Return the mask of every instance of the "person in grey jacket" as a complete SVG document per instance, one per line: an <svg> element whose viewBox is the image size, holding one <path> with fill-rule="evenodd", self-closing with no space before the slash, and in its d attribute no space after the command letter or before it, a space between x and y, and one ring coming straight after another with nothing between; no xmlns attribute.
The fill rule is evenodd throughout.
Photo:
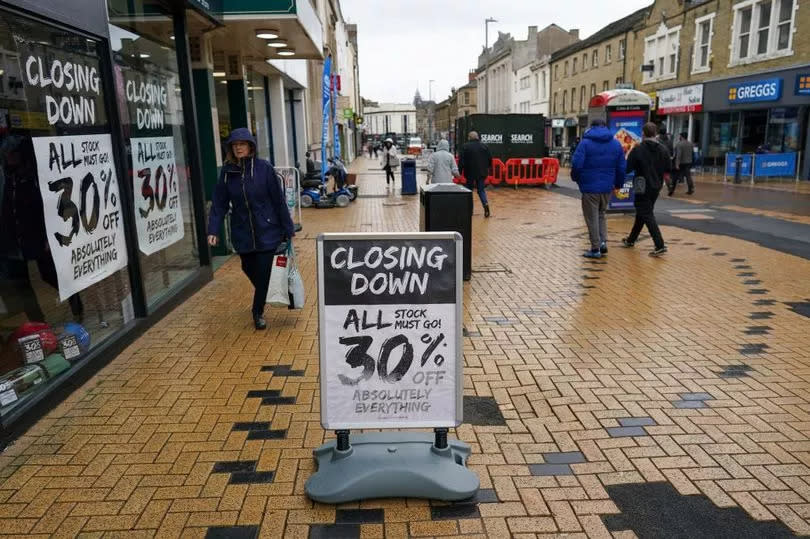
<svg viewBox="0 0 810 539"><path fill-rule="evenodd" d="M684 132L680 134L680 140L675 144L674 151L674 163L677 174L677 178L672 179L668 192L669 196L672 196L678 184L681 180L685 179L688 187L687 194L690 195L694 193L694 184L691 174L691 170L693 159L693 145L688 139L688 133Z"/></svg>
<svg viewBox="0 0 810 539"><path fill-rule="evenodd" d="M449 151L449 144L447 140L441 139L438 144L436 151L430 157L427 165L428 179L428 183L452 183L454 178L460 177L457 165L454 157Z"/></svg>

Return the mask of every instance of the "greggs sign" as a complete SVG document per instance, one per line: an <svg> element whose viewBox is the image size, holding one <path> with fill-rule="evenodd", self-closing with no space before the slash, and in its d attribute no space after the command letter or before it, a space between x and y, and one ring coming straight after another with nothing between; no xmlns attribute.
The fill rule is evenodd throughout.
<svg viewBox="0 0 810 539"><path fill-rule="evenodd" d="M730 104L737 104L757 102L761 102L778 101L782 95L782 78L776 78L740 83L729 86L728 93L728 99Z"/></svg>

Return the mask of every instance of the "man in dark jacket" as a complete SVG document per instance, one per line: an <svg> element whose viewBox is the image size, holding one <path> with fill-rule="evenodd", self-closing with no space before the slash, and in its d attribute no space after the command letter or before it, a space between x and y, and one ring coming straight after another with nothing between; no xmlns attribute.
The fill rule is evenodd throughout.
<svg viewBox="0 0 810 539"><path fill-rule="evenodd" d="M585 133L572 158L571 177L578 185L582 195L582 210L589 233L591 248L583 254L588 258L600 258L607 253L607 231L605 215L612 191L621 187L625 180L625 171L626 163L622 147L601 119L595 119Z"/></svg>
<svg viewBox="0 0 810 539"><path fill-rule="evenodd" d="M472 190L476 189L484 209L486 219L490 216L490 210L485 189L485 180L489 175L492 159L490 152L486 145L480 142L478 133L475 131L471 131L468 136L468 141L462 148L458 165L459 173L465 176L467 180L467 187Z"/></svg>
<svg viewBox="0 0 810 539"><path fill-rule="evenodd" d="M688 187L687 195L694 194L694 185L691 172L693 157L693 145L688 139L688 133L682 132L679 139L674 148L674 165L677 172L677 181L673 180L669 188L668 195L672 196L677 186L677 183L685 179Z"/></svg>
<svg viewBox="0 0 810 539"><path fill-rule="evenodd" d="M622 240L625 247L632 247L637 239L644 225L646 225L655 245L654 250L650 252L650 256L662 256L667 250L654 215L654 206L663 185L663 177L670 167L670 157L667 149L656 138L657 127L654 123L650 122L643 126L643 142L631 151L627 160L627 170L638 176L645 177L645 194L635 194L634 203L636 210L635 222L629 235Z"/></svg>

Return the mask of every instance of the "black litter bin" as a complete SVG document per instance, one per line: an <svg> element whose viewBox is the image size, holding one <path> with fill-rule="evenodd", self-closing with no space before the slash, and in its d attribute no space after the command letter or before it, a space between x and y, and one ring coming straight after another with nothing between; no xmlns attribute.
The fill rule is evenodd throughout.
<svg viewBox="0 0 810 539"><path fill-rule="evenodd" d="M417 178L416 161L413 159L403 159L401 162L401 186L402 184L401 193L403 195L417 195Z"/></svg>
<svg viewBox="0 0 810 539"><path fill-rule="evenodd" d="M447 183L441 183L423 186L420 193L420 231L448 231L459 232L463 239L463 280L471 280L471 254L472 216L473 204L472 191L460 185Z"/></svg>

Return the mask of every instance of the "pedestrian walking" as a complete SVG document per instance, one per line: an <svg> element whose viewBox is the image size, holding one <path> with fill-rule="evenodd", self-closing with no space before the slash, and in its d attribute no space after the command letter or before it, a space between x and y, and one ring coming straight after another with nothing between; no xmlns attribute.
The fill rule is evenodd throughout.
<svg viewBox="0 0 810 539"><path fill-rule="evenodd" d="M669 170L672 170L673 174L670 175L670 182L668 186L671 190L675 184L676 185L679 180L677 176L677 171L674 167L674 144L671 137L668 135L666 126L662 124L658 129L658 134L655 139L662 144L665 148L669 157L670 166Z"/></svg>
<svg viewBox="0 0 810 539"><path fill-rule="evenodd" d="M441 139L438 144L435 152L431 154L427 165L428 179L428 183L453 183L453 179L460 177L459 170L454 157L449 151L449 143L446 139Z"/></svg>
<svg viewBox="0 0 810 539"><path fill-rule="evenodd" d="M624 247L633 247L642 229L645 224L654 242L654 250L648 253L652 256L661 256L668 250L656 221L654 213L654 206L663 185L664 174L669 170L670 165L669 154L666 148L656 138L656 124L649 122L643 126L643 141L630 152L627 161L627 171L645 179L645 188L643 194L635 194L634 203L636 214L634 223L629 235L622 240Z"/></svg>
<svg viewBox="0 0 810 539"><path fill-rule="evenodd" d="M397 149L391 138L387 138L384 143L382 150L381 166L386 174L386 186L390 187L391 183L395 185L395 177L393 169L398 168L400 164Z"/></svg>
<svg viewBox="0 0 810 539"><path fill-rule="evenodd" d="M675 169L677 172L678 181L672 181L667 195L672 196L677 187L677 183L685 179L688 188L687 195L694 194L694 185L691 173L691 169L693 160L693 145L688 139L688 133L682 132L679 140L676 144L674 149L675 159Z"/></svg>
<svg viewBox="0 0 810 539"><path fill-rule="evenodd" d="M376 159L378 158L378 154L380 147L380 146L378 142L374 142L373 145L374 158Z"/></svg>
<svg viewBox="0 0 810 539"><path fill-rule="evenodd" d="M588 258L600 258L608 253L606 213L612 191L621 187L625 181L626 165L622 144L613 135L603 119L593 119L590 127L584 134L572 158L571 177L579 185L583 215L589 232L590 248L582 254Z"/></svg>
<svg viewBox="0 0 810 539"><path fill-rule="evenodd" d="M242 270L254 286L254 294L251 312L256 330L265 330L267 325L263 315L274 256L280 245L294 236L295 232L282 188L272 165L267 161L256 156L256 140L247 128L239 128L232 131L227 141L227 155L214 191L208 226L208 244L215 247L226 214L231 213L231 237L233 245L241 259Z"/></svg>
<svg viewBox="0 0 810 539"><path fill-rule="evenodd" d="M478 133L475 131L471 131L468 135L468 142L463 145L458 166L459 173L465 176L467 180L467 187L472 190L477 190L480 199L484 209L484 214L485 218L489 218L491 214L485 190L485 181L488 176L492 161L491 154L487 146L480 142Z"/></svg>

